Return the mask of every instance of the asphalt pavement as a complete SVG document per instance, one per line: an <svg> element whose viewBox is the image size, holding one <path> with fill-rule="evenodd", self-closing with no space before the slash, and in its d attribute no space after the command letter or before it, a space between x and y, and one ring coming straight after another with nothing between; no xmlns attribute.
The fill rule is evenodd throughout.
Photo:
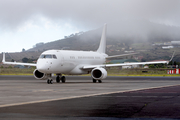
<svg viewBox="0 0 180 120"><path fill-rule="evenodd" d="M97 119L99 120L134 119L180 119L180 77L109 77L101 83L92 83L91 78L89 77L83 77L75 76L67 77L67 83L55 83L51 85L48 84L44 81L39 80L35 80L32 76L0 76L0 119L4 120L7 119L19 120L20 119L29 119L27 120L36 119L40 119L44 120L48 119L79 120L93 120Z"/></svg>

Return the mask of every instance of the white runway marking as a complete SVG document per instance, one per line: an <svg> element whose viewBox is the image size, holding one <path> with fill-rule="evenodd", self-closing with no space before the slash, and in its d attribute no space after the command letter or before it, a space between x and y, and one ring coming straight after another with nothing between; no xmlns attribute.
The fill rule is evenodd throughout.
<svg viewBox="0 0 180 120"><path fill-rule="evenodd" d="M73 99L78 98L89 97L101 95L105 95L117 93L129 92L141 90L145 90L149 89L160 88L167 87L176 86L180 85L180 84L176 85L169 85L165 86L153 87L146 88L136 89L121 91L110 92L102 93L94 94L86 95L78 96L66 97L62 98L50 99L42 100L34 101L26 102L16 103L8 104L0 105L0 108L4 107L8 107L22 105L32 104L37 103L48 102L60 100ZM142 97L140 96L135 96L138 97ZM167 97L169 97L168 95Z"/></svg>
<svg viewBox="0 0 180 120"><path fill-rule="evenodd" d="M114 97L121 98L132 97L137 98L135 97L140 98L142 97L147 98L159 98L157 97L162 98L170 98L175 96L94 96L96 97L100 97L109 98Z"/></svg>

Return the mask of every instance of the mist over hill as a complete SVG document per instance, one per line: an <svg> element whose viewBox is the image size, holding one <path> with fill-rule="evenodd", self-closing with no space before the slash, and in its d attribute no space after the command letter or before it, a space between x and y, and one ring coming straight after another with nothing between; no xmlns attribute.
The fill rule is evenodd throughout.
<svg viewBox="0 0 180 120"><path fill-rule="evenodd" d="M179 52L180 47L176 47L176 48L168 50L162 50L161 45L160 47L154 46L151 44L155 43L175 41L180 41L180 27L173 26L157 23L151 22L153 21L141 20L135 20L131 21L127 20L122 20L122 21L115 23L109 23L107 27L107 53L108 55L112 55L123 54L129 52L139 52L140 54L136 56L143 56L144 59L148 61L150 60L159 59L169 59L171 56L174 49L176 49L176 54L177 54L180 54ZM103 26L102 27L84 32L81 32L81 34L72 34L68 36L67 37L66 35L64 39L56 40L43 44L20 53L9 53L9 55L8 60L15 59L16 61L20 61L24 57L22 56L29 58L37 59L40 54L44 51L52 49L81 50L90 51L94 51L98 48L101 37ZM177 55L177 59L180 61L179 57Z"/></svg>
<svg viewBox="0 0 180 120"><path fill-rule="evenodd" d="M121 50L123 48L129 50L128 48L131 47L131 49L136 48L136 46L132 46L132 44L139 43L146 45L147 43L152 44L156 42L162 42L179 41L180 39L180 27L170 26L162 24L152 22L144 20L128 21L123 20L117 23L112 23L108 24L107 29L107 53L111 55L114 54L120 54L125 52ZM29 51L40 51L42 52L46 50L53 49L62 49L77 50L81 50L94 51L98 48L101 37L101 35L103 27L100 27L100 28L81 33L83 34L77 35L79 34L70 35L70 36L63 39L43 44L43 45L27 50ZM111 52L110 50L113 46L116 52ZM150 49L151 47L149 46L144 49Z"/></svg>

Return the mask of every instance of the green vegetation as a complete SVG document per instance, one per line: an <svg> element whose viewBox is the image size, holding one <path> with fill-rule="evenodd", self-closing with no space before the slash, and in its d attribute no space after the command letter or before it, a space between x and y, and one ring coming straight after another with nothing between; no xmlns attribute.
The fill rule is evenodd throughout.
<svg viewBox="0 0 180 120"><path fill-rule="evenodd" d="M7 68L0 68L0 75L33 75L34 68L28 68L22 69L9 67Z"/></svg>
<svg viewBox="0 0 180 120"><path fill-rule="evenodd" d="M107 69L108 75L109 76L180 76L180 75L176 74L167 74L167 69L156 69L158 68L150 69L120 69L117 67L113 67L109 69ZM29 68L22 69L9 67L10 68L5 68L1 67L0 70L0 75L33 75L33 72L35 68L31 68L27 69Z"/></svg>
<svg viewBox="0 0 180 120"><path fill-rule="evenodd" d="M152 69L120 69L117 67L113 67L109 69L107 69L108 75L109 76L180 76L179 74L167 74L167 70L169 69L160 69L156 68Z"/></svg>
<svg viewBox="0 0 180 120"><path fill-rule="evenodd" d="M32 59L24 57L22 60L23 63L34 63L32 62L36 60L37 59Z"/></svg>

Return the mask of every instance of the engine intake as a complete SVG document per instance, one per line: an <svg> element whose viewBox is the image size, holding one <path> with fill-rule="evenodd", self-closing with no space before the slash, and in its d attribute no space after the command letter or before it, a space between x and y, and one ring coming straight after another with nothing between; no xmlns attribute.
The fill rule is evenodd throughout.
<svg viewBox="0 0 180 120"><path fill-rule="evenodd" d="M101 80L106 78L107 76L107 71L103 68L96 68L92 70L91 73L92 78L97 80Z"/></svg>
<svg viewBox="0 0 180 120"><path fill-rule="evenodd" d="M35 78L41 80L47 79L48 78L47 75L48 74L42 73L36 69L35 69L33 73Z"/></svg>

